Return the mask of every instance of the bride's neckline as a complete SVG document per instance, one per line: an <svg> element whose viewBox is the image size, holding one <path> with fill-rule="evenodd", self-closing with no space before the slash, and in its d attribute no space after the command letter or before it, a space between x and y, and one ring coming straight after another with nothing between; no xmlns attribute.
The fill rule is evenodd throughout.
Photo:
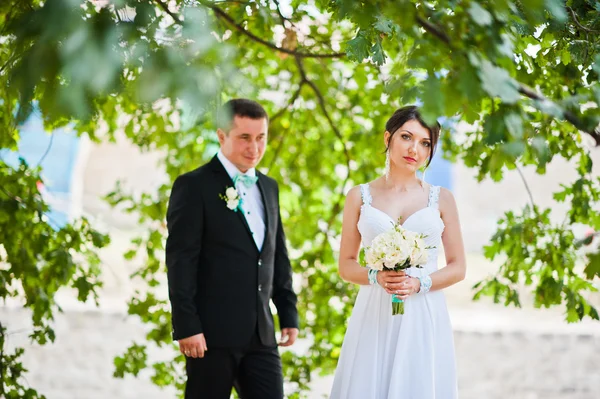
<svg viewBox="0 0 600 399"><path fill-rule="evenodd" d="M428 209L432 209L431 208L428 204L428 206L422 208L414 212L403 221L400 225L402 227L414 216L419 213ZM393 223L397 223L395 219L394 219L388 214L382 210L375 207L369 204L367 206L385 216Z"/></svg>
<svg viewBox="0 0 600 399"><path fill-rule="evenodd" d="M429 186L427 204L425 207L419 209L408 216L409 217L403 218L402 222L397 222L397 219L392 218L388 213L372 205L373 197L371 191L371 183L367 183L367 192L369 197L368 206L389 218L394 224L399 223L402 228L408 221L411 218L415 215L431 207L431 198L433 187L430 183Z"/></svg>

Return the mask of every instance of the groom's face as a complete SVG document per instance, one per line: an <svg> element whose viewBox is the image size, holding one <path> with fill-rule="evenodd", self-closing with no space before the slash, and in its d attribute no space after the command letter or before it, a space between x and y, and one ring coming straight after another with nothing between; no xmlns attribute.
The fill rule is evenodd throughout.
<svg viewBox="0 0 600 399"><path fill-rule="evenodd" d="M221 129L217 130L219 140L223 154L242 172L255 167L263 157L266 148L268 127L266 118L257 119L253 119L246 117L241 117L236 115L228 132Z"/></svg>

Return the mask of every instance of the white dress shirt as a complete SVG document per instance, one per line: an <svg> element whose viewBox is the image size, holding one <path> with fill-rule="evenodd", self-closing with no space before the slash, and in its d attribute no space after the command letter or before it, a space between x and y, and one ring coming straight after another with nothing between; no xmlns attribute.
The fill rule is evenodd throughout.
<svg viewBox="0 0 600 399"><path fill-rule="evenodd" d="M255 184L248 188L242 183L238 181L235 187L242 199L242 203L241 207L255 242L260 252L265 236L265 209L260 191L257 184ZM256 176L255 168L251 168L246 173L242 173L219 149L217 156L232 180L239 174L244 174L252 177Z"/></svg>

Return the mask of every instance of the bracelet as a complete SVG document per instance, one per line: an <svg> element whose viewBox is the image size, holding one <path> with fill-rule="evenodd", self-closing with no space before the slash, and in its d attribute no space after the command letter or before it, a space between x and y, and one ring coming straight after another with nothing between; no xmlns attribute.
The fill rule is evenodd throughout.
<svg viewBox="0 0 600 399"><path fill-rule="evenodd" d="M432 280L431 278L428 274L427 276L419 277L418 278L420 282L420 288L418 292L419 293L426 293L430 291L432 284Z"/></svg>
<svg viewBox="0 0 600 399"><path fill-rule="evenodd" d="M377 276L378 270L373 269L369 269L368 272L368 276L369 284L372 285L378 285L377 278Z"/></svg>

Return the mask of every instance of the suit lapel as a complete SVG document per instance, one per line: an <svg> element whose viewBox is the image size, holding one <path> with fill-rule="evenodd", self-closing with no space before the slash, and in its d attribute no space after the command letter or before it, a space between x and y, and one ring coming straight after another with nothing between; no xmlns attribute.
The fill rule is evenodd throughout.
<svg viewBox="0 0 600 399"><path fill-rule="evenodd" d="M271 207L269 207L270 200L271 194L266 181L266 177L261 173L257 172L258 180L257 184L262 198L265 216L265 231L262 249L261 252L265 250L265 246L268 242L268 236L270 231L269 226L269 221L273 219L274 215L271 215L270 212Z"/></svg>
<svg viewBox="0 0 600 399"><path fill-rule="evenodd" d="M235 187L233 181L216 155L211 161L213 171L217 174L222 185L221 193L225 192L226 187ZM258 248L254 239L249 225L243 213L239 210L235 212L243 225L244 225L250 239L254 247L258 252ZM263 199L264 202L264 196Z"/></svg>
<svg viewBox="0 0 600 399"><path fill-rule="evenodd" d="M239 210L235 213L237 213L244 226L253 245L256 249L258 252L258 247L256 246L256 242L253 237L252 232L246 218L243 213L244 212ZM243 206L242 204L242 208L243 210Z"/></svg>

